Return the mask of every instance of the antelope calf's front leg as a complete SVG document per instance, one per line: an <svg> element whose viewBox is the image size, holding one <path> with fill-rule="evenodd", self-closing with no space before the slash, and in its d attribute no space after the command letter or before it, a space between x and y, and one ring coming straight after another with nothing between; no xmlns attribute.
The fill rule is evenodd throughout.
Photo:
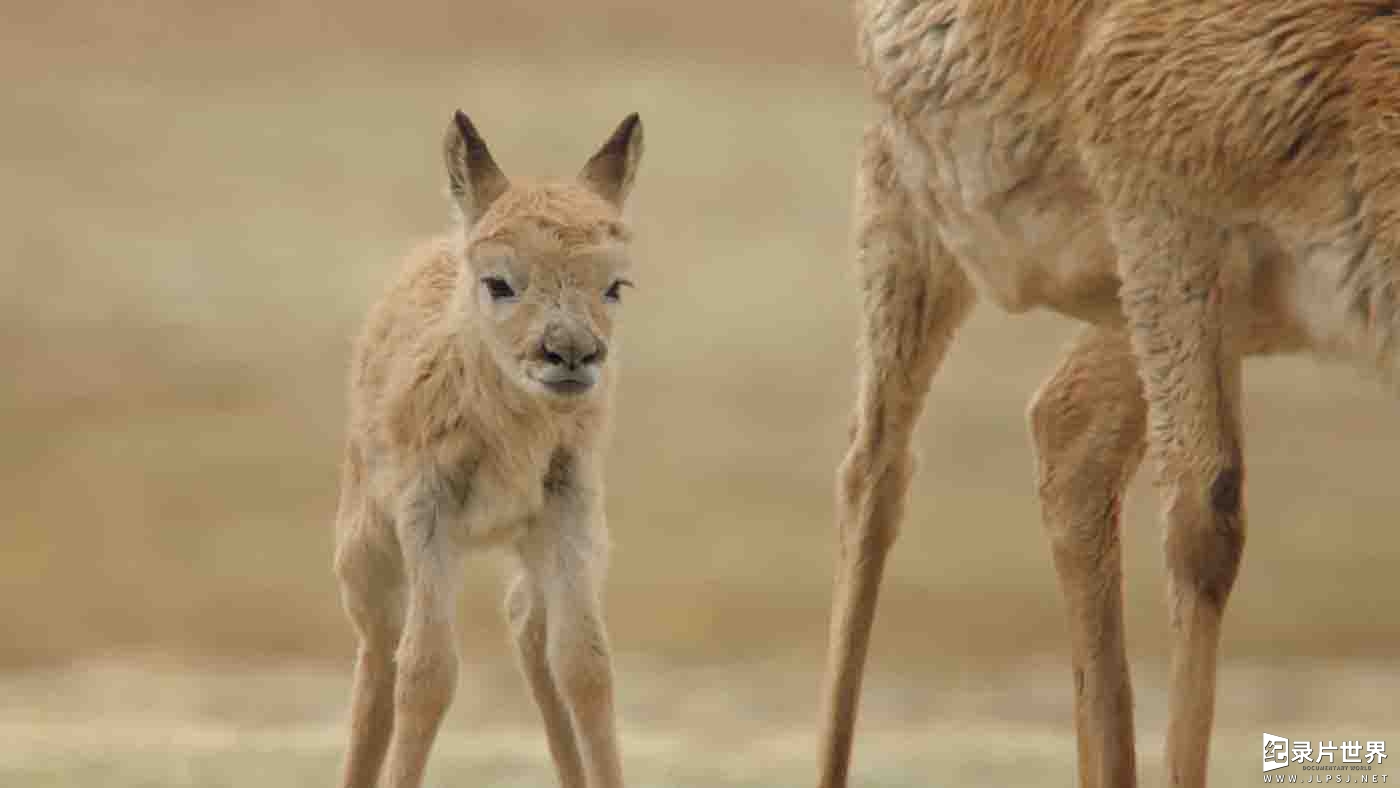
<svg viewBox="0 0 1400 788"><path fill-rule="evenodd" d="M520 669L529 686L544 723L551 754L556 766L561 788L583 788L587 783L569 706L555 679L547 654L548 635L545 602L542 591L538 588L536 577L522 570L514 579L506 595L506 613L511 627Z"/></svg>
<svg viewBox="0 0 1400 788"><path fill-rule="evenodd" d="M523 671L540 710L563 788L621 788L622 779L613 718L612 675L598 598L604 566L600 460L613 380L610 347L625 285L630 284L629 231L621 215L643 149L640 120L628 116L572 180L515 185L502 173L472 122L458 111L449 124L443 147L448 183L462 222L409 256L398 282L374 308L355 351L351 377L350 419L337 524L336 566L346 610L360 638L342 783L345 788L376 788L383 770L388 788L418 788L423 781L433 743L456 690L458 672L455 616L465 553L494 546L513 554L521 567L506 604Z"/></svg>
<svg viewBox="0 0 1400 788"><path fill-rule="evenodd" d="M521 569L508 601L515 627L520 663L540 707L562 785L620 786L622 782L614 719L613 678L609 646L602 619L599 585L606 568L606 530L601 518L600 483L575 457L559 454L553 463L543 516L516 546Z"/></svg>
<svg viewBox="0 0 1400 788"><path fill-rule="evenodd" d="M454 620L458 593L461 551L444 538L447 530L431 519L401 519L400 542L403 546L408 582L407 610L403 632L396 654L393 733L388 762L388 782L390 786L419 786L431 746L454 694L458 678L458 669Z"/></svg>

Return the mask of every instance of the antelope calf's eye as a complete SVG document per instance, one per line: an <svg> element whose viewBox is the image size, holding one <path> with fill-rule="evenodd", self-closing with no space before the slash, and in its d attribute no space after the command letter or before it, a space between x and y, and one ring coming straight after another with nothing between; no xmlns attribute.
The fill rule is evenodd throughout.
<svg viewBox="0 0 1400 788"><path fill-rule="evenodd" d="M618 279L613 281L604 293L604 300L611 302L620 302L621 298L621 288L633 286L631 281L623 279Z"/></svg>
<svg viewBox="0 0 1400 788"><path fill-rule="evenodd" d="M513 298L516 296L516 292L513 288L504 278L496 276L487 276L481 278L481 282L486 288L492 300L497 301Z"/></svg>

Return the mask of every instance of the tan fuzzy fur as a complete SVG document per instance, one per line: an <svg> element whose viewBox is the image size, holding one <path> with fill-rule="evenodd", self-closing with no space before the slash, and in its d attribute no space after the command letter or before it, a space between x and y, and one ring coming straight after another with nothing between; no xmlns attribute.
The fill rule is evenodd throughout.
<svg viewBox="0 0 1400 788"><path fill-rule="evenodd" d="M641 154L641 128L632 115L572 182L511 182L500 171L470 121L459 113L446 134L444 153L451 189L463 216L462 225L410 253L399 279L373 309L354 352L350 381L350 417L337 525L336 567L346 608L360 638L343 786L373 788L383 768L389 788L420 786L430 747L456 687L455 613L463 555L488 546L504 548L516 566L506 605L524 675L539 706L561 782L567 788L615 788L622 784L614 730L611 669L599 597L606 555L601 459L612 381L609 347L619 306L613 296L627 275L629 233L619 214ZM489 277L510 287L509 297L494 298ZM561 390L579 380L594 381L589 388Z"/></svg>
<svg viewBox="0 0 1400 788"><path fill-rule="evenodd" d="M1118 530L1122 493L1150 447L1164 502L1172 648L1166 766L1170 786L1205 785L1220 627L1244 546L1244 452L1240 424L1241 360L1250 355L1300 352L1350 359L1386 378L1395 375L1400 309L1400 8L1379 0L858 0L859 50L878 109L864 140L857 185L855 244L865 301L859 396L837 490L842 556L837 574L825 703L821 786L845 786L864 664L885 556L895 540L912 466L911 438L932 376L977 294L1012 313L1049 308L1087 325L1034 399L1028 415L1037 453L1042 511L1070 622L1081 787L1132 786L1136 781L1131 692L1124 646Z"/></svg>

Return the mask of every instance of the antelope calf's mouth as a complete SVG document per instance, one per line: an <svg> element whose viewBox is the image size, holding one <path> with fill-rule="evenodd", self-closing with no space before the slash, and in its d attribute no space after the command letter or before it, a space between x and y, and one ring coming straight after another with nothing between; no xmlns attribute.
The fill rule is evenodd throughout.
<svg viewBox="0 0 1400 788"><path fill-rule="evenodd" d="M556 368L545 369L534 376L536 381L552 393L566 396L576 396L588 392L597 384L598 372L593 367L585 367L574 369Z"/></svg>

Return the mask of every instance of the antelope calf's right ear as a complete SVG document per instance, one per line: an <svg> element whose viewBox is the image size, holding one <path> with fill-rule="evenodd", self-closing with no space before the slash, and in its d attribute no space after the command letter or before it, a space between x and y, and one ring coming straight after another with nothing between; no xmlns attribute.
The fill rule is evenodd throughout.
<svg viewBox="0 0 1400 788"><path fill-rule="evenodd" d="M621 208L632 186L643 150L642 126L639 115L634 112L627 116L603 145L588 161L579 176L580 181L609 202Z"/></svg>
<svg viewBox="0 0 1400 788"><path fill-rule="evenodd" d="M444 135L443 152L451 195L461 211L464 220L468 226L475 224L497 198L510 187L509 181L494 160L485 142L467 115L457 109Z"/></svg>

